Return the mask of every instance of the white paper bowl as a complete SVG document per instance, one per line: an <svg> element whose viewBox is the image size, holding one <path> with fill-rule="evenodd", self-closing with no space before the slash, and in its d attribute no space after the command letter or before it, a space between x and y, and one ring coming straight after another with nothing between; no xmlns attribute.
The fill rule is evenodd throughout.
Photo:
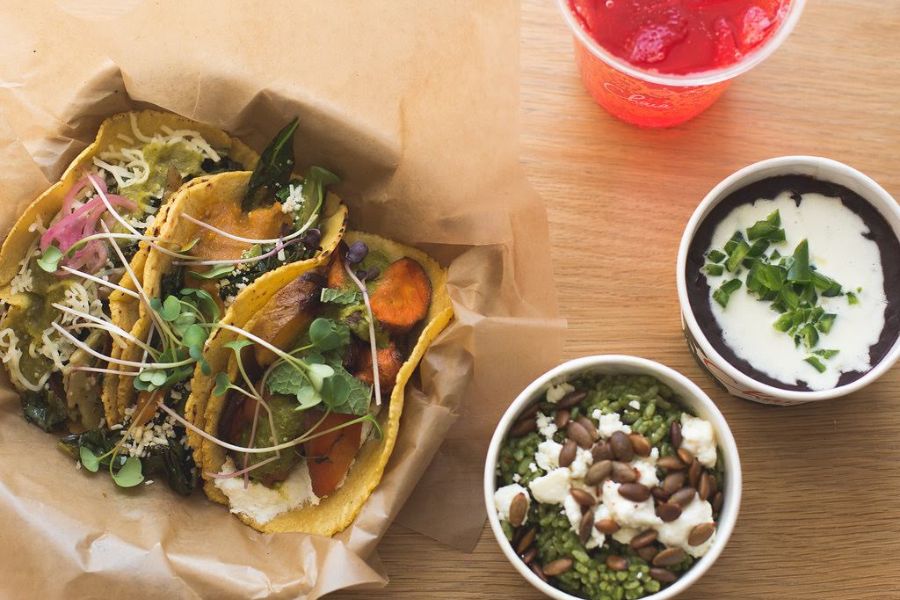
<svg viewBox="0 0 900 600"><path fill-rule="evenodd" d="M484 494L489 523L498 544L514 568L533 586L548 596L560 600L581 600L544 582L533 573L518 556L504 534L494 506L496 470L500 448L509 430L523 412L546 393L550 386L564 382L585 373L650 375L669 386L696 415L710 421L716 433L718 444L725 461L724 502L718 521L716 537L707 554L701 558L675 583L655 594L646 596L641 600L667 600L681 594L705 574L723 551L735 526L741 501L742 479L739 456L733 436L722 414L711 400L698 386L676 371L656 362L637 357L621 355L599 355L579 358L564 363L544 374L522 391L505 412L496 428L488 450L484 474Z"/></svg>
<svg viewBox="0 0 900 600"><path fill-rule="evenodd" d="M900 238L900 204L872 179L852 167L831 159L809 156L785 156L762 161L743 168L725 179L711 190L695 210L684 231L679 249L676 266L676 281L682 317L682 325L689 348L699 363L732 395L757 402L778 405L791 405L834 398L849 394L870 384L890 369L900 357L900 337L881 361L860 378L848 384L827 390L815 391L786 390L757 381L728 362L714 349L698 324L688 297L686 275L688 252L693 238L704 219L717 204L733 192L757 181L780 175L804 175L841 185L858 194L876 208Z"/></svg>

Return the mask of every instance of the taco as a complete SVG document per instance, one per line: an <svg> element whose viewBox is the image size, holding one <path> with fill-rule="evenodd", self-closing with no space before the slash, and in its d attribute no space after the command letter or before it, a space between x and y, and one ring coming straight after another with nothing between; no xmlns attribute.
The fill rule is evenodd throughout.
<svg viewBox="0 0 900 600"><path fill-rule="evenodd" d="M110 358L104 384L114 383L116 400L110 422L116 424L109 438L115 445L99 447L99 456L87 437L90 453L109 460L131 459L136 480L145 474L145 463L163 455L168 463L167 481L175 490L188 495L195 487L194 465L187 447L184 428L181 424L195 368L211 374L209 363L202 357L205 342L234 303L263 286L290 264L314 264L327 258L339 242L344 231L348 210L338 197L325 189L338 178L320 167L311 167L304 176L292 175L294 122L280 132L263 154L254 172L241 171L198 177L184 185L170 200L165 218L149 246L139 286L128 298L138 316L129 332L114 330L125 341L118 355ZM132 260L129 274L137 267ZM85 445L79 439L78 452Z"/></svg>
<svg viewBox="0 0 900 600"><path fill-rule="evenodd" d="M304 532L329 536L348 527L380 480L398 435L406 385L430 343L453 317L443 269L424 253L370 234L347 232L338 250L326 261L295 264L275 272L269 281L237 299L205 350L212 375L196 370L186 411L192 418L190 443L204 480L204 491L211 500L224 504L244 522L262 532Z"/></svg>
<svg viewBox="0 0 900 600"><path fill-rule="evenodd" d="M115 422L116 391L112 385L101 388L107 363L98 356L117 355L122 349L122 338L112 336L101 322L112 322L125 332L137 321L136 306L126 301L141 282L148 244L165 218L168 197L187 180L210 173L256 167L257 155L245 145L218 129L171 114L149 110L119 114L103 121L95 141L69 165L60 180L28 206L0 248L0 355L10 379L20 393L26 419L49 431L67 427L72 431L95 429L99 424ZM132 276L126 274L117 253L132 262ZM79 339L76 345L62 334L63 330Z"/></svg>

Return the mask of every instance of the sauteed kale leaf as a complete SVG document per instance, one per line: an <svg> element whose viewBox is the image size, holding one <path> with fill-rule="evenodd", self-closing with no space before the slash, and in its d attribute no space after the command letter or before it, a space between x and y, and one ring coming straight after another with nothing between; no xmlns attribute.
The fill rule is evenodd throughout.
<svg viewBox="0 0 900 600"><path fill-rule="evenodd" d="M251 176L245 197L242 204L242 209L247 212L261 205L273 194L287 185L295 162L294 157L294 136L300 120L296 117L279 132L262 154L258 163Z"/></svg>

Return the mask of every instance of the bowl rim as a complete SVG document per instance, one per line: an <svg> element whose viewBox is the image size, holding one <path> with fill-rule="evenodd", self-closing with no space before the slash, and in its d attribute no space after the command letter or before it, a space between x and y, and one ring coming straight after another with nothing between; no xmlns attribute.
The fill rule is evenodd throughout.
<svg viewBox="0 0 900 600"><path fill-rule="evenodd" d="M557 600L584 600L554 587L538 578L518 557L503 533L494 505L493 496L496 489L495 474L500 447L519 414L553 383L562 381L576 374L602 367L613 370L624 367L630 371L651 375L674 387L685 397L684 402L712 423L717 439L717 445L721 449L727 466L724 490L725 500L717 526L716 538L707 554L700 558L678 581L654 594L645 596L640 600L668 600L682 593L703 576L715 562L724 549L736 525L742 494L742 472L736 443L727 422L717 406L699 386L679 372L660 363L637 356L611 354L585 356L567 361L541 375L525 388L507 408L496 427L488 449L484 473L484 498L490 527L497 542L509 562L531 585L548 596Z"/></svg>
<svg viewBox="0 0 900 600"><path fill-rule="evenodd" d="M888 220L893 219L900 224L900 204L874 180L860 171L841 162L829 158L806 155L790 155L767 159L745 166L722 180L707 194L694 211L685 227L680 243L676 263L676 285L682 316L686 326L704 353L726 374L739 384L754 391L795 403L825 400L847 395L865 387L886 373L900 358L900 335L884 358L858 379L845 385L823 390L786 390L756 380L727 361L712 345L700 327L690 303L687 290L686 273L688 251L698 228L710 211L727 196L726 192L771 176L767 172L775 170L797 169L798 174L813 172L809 176L837 183L836 178L844 178L852 181L864 191L854 190L884 216Z"/></svg>

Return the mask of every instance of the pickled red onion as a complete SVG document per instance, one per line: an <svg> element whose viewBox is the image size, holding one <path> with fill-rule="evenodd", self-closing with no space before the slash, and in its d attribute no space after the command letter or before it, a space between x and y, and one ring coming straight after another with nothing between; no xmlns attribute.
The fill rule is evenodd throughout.
<svg viewBox="0 0 900 600"><path fill-rule="evenodd" d="M78 181L65 197L61 211L64 215L41 236L40 247L43 252L55 241L61 251L65 252L84 238L96 233L97 224L106 211L106 206L100 197L95 196L73 211L74 199L82 189L93 182L91 176L87 175ZM76 269L84 267L93 272L105 265L108 255L105 243L100 240L93 240L64 261L66 265ZM135 203L123 196L106 194L106 183L97 177L97 184L106 196L110 204L132 210L136 208Z"/></svg>

